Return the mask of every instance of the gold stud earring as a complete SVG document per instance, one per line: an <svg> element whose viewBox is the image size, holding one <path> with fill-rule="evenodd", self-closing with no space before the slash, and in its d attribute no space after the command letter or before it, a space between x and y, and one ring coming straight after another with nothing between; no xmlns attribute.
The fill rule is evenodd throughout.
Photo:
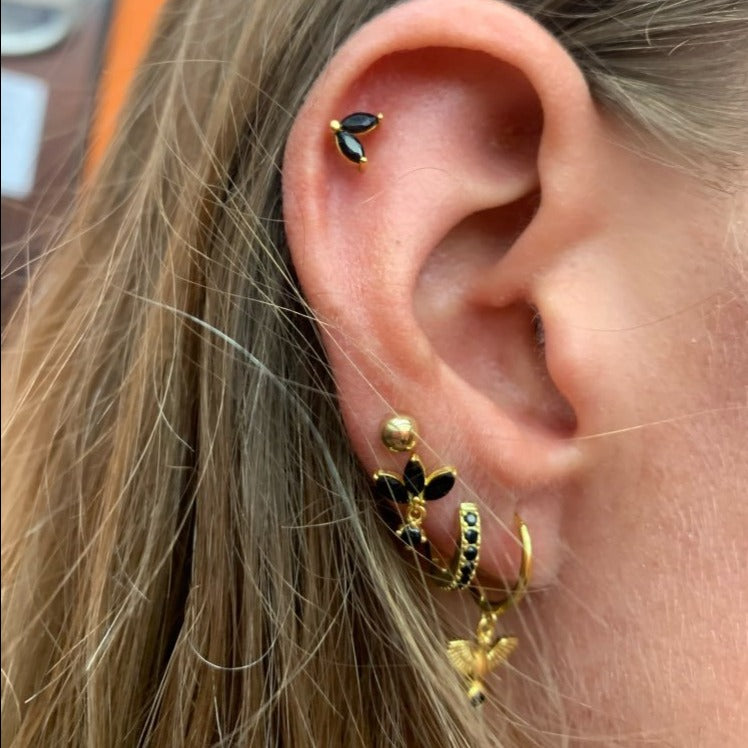
<svg viewBox="0 0 748 748"><path fill-rule="evenodd" d="M434 471L427 476L421 459L413 450L417 444L416 425L412 417L400 415L389 419L382 425L381 438L387 448L396 452L412 452L401 477L391 472L383 470L376 471L373 476L375 490L380 497L406 506L403 520L395 533L407 547L429 554L428 540L422 527L426 514L427 503L445 497L454 486L457 474L453 467L443 467Z"/></svg>
<svg viewBox="0 0 748 748"><path fill-rule="evenodd" d="M355 112L340 120L331 120L330 125L338 150L346 159L359 166L360 171L368 163L363 146L357 136L365 134L376 128L383 120L383 113L374 114L363 112Z"/></svg>

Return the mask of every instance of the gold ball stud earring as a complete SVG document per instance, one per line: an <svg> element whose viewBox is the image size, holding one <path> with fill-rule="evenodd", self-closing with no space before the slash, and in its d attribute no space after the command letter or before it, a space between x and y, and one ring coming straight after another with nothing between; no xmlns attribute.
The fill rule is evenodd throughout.
<svg viewBox="0 0 748 748"><path fill-rule="evenodd" d="M410 416L398 415L388 419L383 423L381 431L381 438L385 446L392 452L400 452L411 451L415 446L417 442L417 426L414 420Z"/></svg>

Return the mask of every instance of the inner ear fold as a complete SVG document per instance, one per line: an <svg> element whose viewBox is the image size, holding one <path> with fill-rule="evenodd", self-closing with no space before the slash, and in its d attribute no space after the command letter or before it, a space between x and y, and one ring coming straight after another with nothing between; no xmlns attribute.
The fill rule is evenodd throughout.
<svg viewBox="0 0 748 748"><path fill-rule="evenodd" d="M558 436L569 436L577 428L574 411L555 385L546 368L542 323L535 308L518 287L513 295L486 305L475 301L472 293L475 283L509 251L535 215L540 197L535 192L514 203L471 215L449 232L428 257L421 269L414 296L414 306L416 318L436 353L455 373L497 405L507 415Z"/></svg>

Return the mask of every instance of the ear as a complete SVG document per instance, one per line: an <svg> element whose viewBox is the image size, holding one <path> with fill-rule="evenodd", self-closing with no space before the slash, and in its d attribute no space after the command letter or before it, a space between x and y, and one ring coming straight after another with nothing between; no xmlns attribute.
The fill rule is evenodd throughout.
<svg viewBox="0 0 748 748"><path fill-rule="evenodd" d="M533 534L539 580L547 580L555 573L563 502L584 455L572 440L577 420L572 366L556 346L554 321L543 312L544 299L534 296L537 281L595 221L593 164L602 129L582 73L560 44L532 19L497 0L414 0L375 17L338 51L310 93L293 126L285 155L283 174L286 230L300 283L321 324L350 438L366 469L402 469L402 460L390 455L378 439L382 419L398 412L412 415L420 426L420 453L429 470L448 463L457 467L463 483L446 498L429 506L426 533L446 556L454 544L457 502L477 499L485 516L481 572L499 576L513 575L518 555L511 516L519 511ZM385 114L379 126L361 138L369 159L365 171L357 169L337 152L329 122L359 111Z"/></svg>

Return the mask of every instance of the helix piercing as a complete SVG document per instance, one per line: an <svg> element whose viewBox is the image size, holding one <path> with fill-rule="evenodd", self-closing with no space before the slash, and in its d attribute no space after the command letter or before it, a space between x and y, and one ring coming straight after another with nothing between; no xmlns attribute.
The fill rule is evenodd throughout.
<svg viewBox="0 0 748 748"><path fill-rule="evenodd" d="M357 136L365 134L376 128L384 118L382 113L374 114L363 112L357 112L347 116L341 120L331 120L330 125L338 150L346 159L359 166L360 171L368 163L363 146Z"/></svg>

